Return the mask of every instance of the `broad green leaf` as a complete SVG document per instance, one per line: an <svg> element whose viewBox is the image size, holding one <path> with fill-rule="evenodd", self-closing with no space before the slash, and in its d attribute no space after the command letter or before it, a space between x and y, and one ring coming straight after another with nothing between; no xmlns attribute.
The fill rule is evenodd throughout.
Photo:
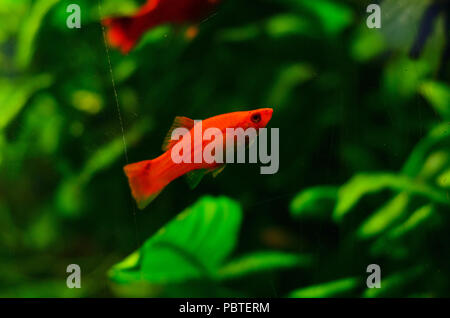
<svg viewBox="0 0 450 318"><path fill-rule="evenodd" d="M333 281L301 288L293 291L289 294L289 297L294 298L317 298L334 297L350 292L360 285L360 279L353 277Z"/></svg>
<svg viewBox="0 0 450 318"><path fill-rule="evenodd" d="M445 204L450 204L450 200L445 193L439 189L417 180L405 176L388 173L373 173L371 174L361 174L357 175L339 189L338 196L338 201L334 211L333 216L336 221L340 221L358 202L363 196L381 191L387 189L395 191L404 191L411 194L421 195L433 201Z"/></svg>
<svg viewBox="0 0 450 318"><path fill-rule="evenodd" d="M242 216L242 212L238 203L225 197L214 198L207 195L181 213L153 236L146 241L139 251L139 258L137 262L135 254L125 260L126 264L120 263L111 269L110 276L114 281L125 283L133 282L139 278L152 283L166 283L180 282L197 278L212 278L216 270L235 247Z"/></svg>
<svg viewBox="0 0 450 318"><path fill-rule="evenodd" d="M409 195L403 192L399 194L389 201L367 219L360 227L357 232L358 236L362 238L369 238L375 236L379 234L383 231L387 229L396 221L406 213L406 209L409 202Z"/></svg>
<svg viewBox="0 0 450 318"><path fill-rule="evenodd" d="M419 86L419 92L425 97L440 116L445 120L450 120L450 86L440 82L426 81Z"/></svg>
<svg viewBox="0 0 450 318"><path fill-rule="evenodd" d="M312 260L310 256L287 253L272 251L268 251L266 252L257 252L246 255L231 261L218 270L216 277L219 279L226 279L238 277L258 272L300 266L305 266L310 265Z"/></svg>
<svg viewBox="0 0 450 318"><path fill-rule="evenodd" d="M319 218L321 217L328 216L332 213L334 205L336 201L338 192L338 188L333 186L318 186L316 187L309 188L299 193L295 197L291 202L290 207L291 214L297 217L303 217L303 216Z"/></svg>

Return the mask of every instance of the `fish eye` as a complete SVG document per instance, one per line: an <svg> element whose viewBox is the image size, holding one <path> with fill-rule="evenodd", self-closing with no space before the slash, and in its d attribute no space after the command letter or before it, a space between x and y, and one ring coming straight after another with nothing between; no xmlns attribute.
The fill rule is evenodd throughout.
<svg viewBox="0 0 450 318"><path fill-rule="evenodd" d="M259 123L261 120L261 115L258 113L254 114L251 117L251 121L254 123Z"/></svg>

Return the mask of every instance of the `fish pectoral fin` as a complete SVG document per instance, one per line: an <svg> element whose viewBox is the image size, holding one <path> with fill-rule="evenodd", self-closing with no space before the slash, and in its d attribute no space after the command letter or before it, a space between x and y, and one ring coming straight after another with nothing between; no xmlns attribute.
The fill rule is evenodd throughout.
<svg viewBox="0 0 450 318"><path fill-rule="evenodd" d="M222 164L221 166L211 169L200 169L191 171L187 173L186 173L185 177L188 184L191 189L192 189L196 188L206 174L211 173L214 178L224 170L226 166L226 164Z"/></svg>
<svg viewBox="0 0 450 318"><path fill-rule="evenodd" d="M211 171L212 175L214 178L224 170L226 166L226 164L224 164L216 168Z"/></svg>
<svg viewBox="0 0 450 318"><path fill-rule="evenodd" d="M190 188L191 189L192 189L196 188L201 181L204 176L205 175L210 171L206 169L197 169L199 170L195 170L188 172L185 176L186 180Z"/></svg>
<svg viewBox="0 0 450 318"><path fill-rule="evenodd" d="M185 129L190 130L193 128L194 124L194 120L191 119L186 117L178 116L177 115L174 120L171 127L168 132L164 139L162 147L162 150L165 151L169 150L178 140L172 140L172 133L175 129L180 128L187 128Z"/></svg>

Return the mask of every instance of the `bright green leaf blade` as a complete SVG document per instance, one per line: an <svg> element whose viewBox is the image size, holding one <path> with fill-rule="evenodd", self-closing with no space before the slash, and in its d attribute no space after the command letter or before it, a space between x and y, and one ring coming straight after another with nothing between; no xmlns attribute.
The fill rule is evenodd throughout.
<svg viewBox="0 0 450 318"><path fill-rule="evenodd" d="M406 212L406 208L408 204L409 200L408 194L404 193L400 193L384 205L367 219L360 227L357 232L358 236L366 239L377 235L388 228Z"/></svg>
<svg viewBox="0 0 450 318"><path fill-rule="evenodd" d="M289 297L296 298L317 298L334 297L351 291L357 287L360 283L358 278L351 277L334 281L302 288L292 291L289 295Z"/></svg>
<svg viewBox="0 0 450 318"><path fill-rule="evenodd" d="M292 91L301 84L311 79L315 74L314 70L307 64L296 63L282 68L277 78L274 82L273 87L268 98L268 105L276 105L280 109L288 100L290 95L292 97Z"/></svg>
<svg viewBox="0 0 450 318"><path fill-rule="evenodd" d="M305 190L296 195L294 199L291 201L290 208L291 213L293 216L300 217L308 216L315 217L322 217L330 215L333 209L336 199L337 199L338 189L337 187L329 186L317 186Z"/></svg>
<svg viewBox="0 0 450 318"><path fill-rule="evenodd" d="M26 104L30 97L37 91L47 87L51 84L52 80L49 75L44 74L36 77L26 79L12 84L9 80L4 79L0 79L0 103L1 107L0 126L0 130L5 128L20 112Z"/></svg>
<svg viewBox="0 0 450 318"><path fill-rule="evenodd" d="M217 198L206 196L184 211L152 237L146 241L140 251L139 261L135 256L127 260L129 267L122 262L112 268L110 273L112 280L128 283L133 281L140 277L146 281L154 283L180 282L201 277L211 277L220 265L233 250L237 241L238 231L240 227L242 215L240 206L234 201L225 197Z"/></svg>
<svg viewBox="0 0 450 318"><path fill-rule="evenodd" d="M338 193L338 201L334 211L333 216L336 221L340 221L358 202L365 195L378 192L387 189L398 191L405 191L409 193L424 196L433 201L445 204L450 204L450 200L447 196L445 192L421 182L405 176L388 173L375 173L371 174L360 174L354 177L347 183L341 187Z"/></svg>
<svg viewBox="0 0 450 318"><path fill-rule="evenodd" d="M393 101L411 98L415 95L424 78L431 72L431 67L426 61L420 60L411 60L407 58L393 59L390 64L385 67L383 77L383 89Z"/></svg>
<svg viewBox="0 0 450 318"><path fill-rule="evenodd" d="M445 120L450 120L450 86L444 83L429 81L425 81L427 82L422 83L419 88L419 92L427 99L432 106L441 116Z"/></svg>
<svg viewBox="0 0 450 318"><path fill-rule="evenodd" d="M305 10L314 15L318 20L322 28L327 34L334 35L338 34L353 22L353 13L349 7L344 4L333 1L325 0L317 0L313 1L305 0L283 0L282 2L290 6L294 9L298 9Z"/></svg>
<svg viewBox="0 0 450 318"><path fill-rule="evenodd" d="M31 60L33 54L35 50L34 46L34 42L39 29L45 16L48 12L54 5L61 0L41 0L35 2L32 8L30 13L25 20L19 34L18 39L18 48L16 58L16 63L19 68L26 68Z"/></svg>

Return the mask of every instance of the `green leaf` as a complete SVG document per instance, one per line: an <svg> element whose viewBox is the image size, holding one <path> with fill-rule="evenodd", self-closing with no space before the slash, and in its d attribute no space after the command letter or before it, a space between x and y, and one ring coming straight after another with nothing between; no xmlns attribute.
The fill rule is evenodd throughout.
<svg viewBox="0 0 450 318"><path fill-rule="evenodd" d="M329 216L333 210L334 205L336 201L338 192L338 188L333 186L317 186L305 190L296 195L294 199L291 201L290 208L291 214L297 217L311 216L312 217L320 217Z"/></svg>
<svg viewBox="0 0 450 318"><path fill-rule="evenodd" d="M40 1L35 1L31 11L24 21L19 33L18 40L18 46L16 58L16 63L18 67L22 69L27 67L32 58L32 56L35 50L34 46L34 42L39 29L45 16L48 12L54 5L61 0L38 0Z"/></svg>
<svg viewBox="0 0 450 318"><path fill-rule="evenodd" d="M412 213L406 221L392 229L388 234L389 238L394 239L402 236L410 232L422 224L432 216L435 211L432 204L428 204L421 207Z"/></svg>
<svg viewBox="0 0 450 318"><path fill-rule="evenodd" d="M14 83L6 79L0 79L0 103L1 107L0 126L0 130L4 129L20 112L27 103L30 97L37 91L50 86L52 80L50 76L45 74L31 78L24 79Z"/></svg>
<svg viewBox="0 0 450 318"><path fill-rule="evenodd" d="M417 33L419 24L424 11L429 4L430 0L383 0L381 3L381 14L382 26L379 32L383 34L390 47L398 49L409 50ZM373 32L377 31L371 30Z"/></svg>
<svg viewBox="0 0 450 318"><path fill-rule="evenodd" d="M218 270L216 277L219 279L226 279L238 277L258 272L298 266L306 266L311 264L312 259L310 256L272 251L268 251L266 252L256 252L243 256L242 257L231 261Z"/></svg>
<svg viewBox="0 0 450 318"><path fill-rule="evenodd" d="M306 287L295 290L290 293L288 297L297 298L317 298L334 297L351 291L357 287L360 283L359 279L355 277L351 277L338 280Z"/></svg>
<svg viewBox="0 0 450 318"><path fill-rule="evenodd" d="M250 24L246 25L232 28L228 28L223 30L218 33L218 37L221 41L230 42L238 42L249 41L254 39L260 35L263 31L255 24Z"/></svg>
<svg viewBox="0 0 450 318"><path fill-rule="evenodd" d="M207 195L180 214L173 220L145 242L139 251L139 262L135 255L121 263L113 267L110 272L110 278L117 282L128 283L141 279L153 283L180 282L197 278L211 278L218 267L233 250L237 241L238 232L241 222L242 214L240 206L234 201L225 197L214 198Z"/></svg>
<svg viewBox="0 0 450 318"><path fill-rule="evenodd" d="M284 14L275 16L268 20L266 24L266 31L270 37L279 37L293 35L309 35L314 34L314 26L309 20L294 14Z"/></svg>
<svg viewBox="0 0 450 318"><path fill-rule="evenodd" d="M282 2L296 9L306 10L313 14L319 21L320 25L327 34L334 35L338 34L353 22L353 13L349 7L344 4L338 3L334 1L324 0L317 0L313 1L305 0L283 0Z"/></svg>
<svg viewBox="0 0 450 318"><path fill-rule="evenodd" d="M448 123L443 123L438 125L431 129L427 136L420 141L416 146L409 157L402 169L402 173L411 176L415 176L419 173L422 168L427 155L431 150L435 146L445 141L450 139L450 131Z"/></svg>
<svg viewBox="0 0 450 318"><path fill-rule="evenodd" d="M426 75L430 73L430 66L426 61L418 60L411 60L407 58L394 59L393 61L384 68L383 81L384 90L389 94L387 97L395 101L399 99L407 99L413 97L416 93L421 83L426 76Z"/></svg>
<svg viewBox="0 0 450 318"><path fill-rule="evenodd" d="M362 238L369 238L377 235L388 228L397 220L406 213L406 208L408 204L409 200L409 195L403 192L399 194L389 201L382 207L369 217L360 227L357 232L358 236Z"/></svg>
<svg viewBox="0 0 450 318"><path fill-rule="evenodd" d="M410 268L398 273L393 274L385 278L381 277L381 288L368 288L364 291L363 296L369 298L377 297L381 297L396 296L402 289L406 289L406 286L411 283L415 277L419 276L423 272L424 268L423 266L418 266L416 267Z"/></svg>
<svg viewBox="0 0 450 318"><path fill-rule="evenodd" d="M332 216L336 221L340 221L358 202L365 195L378 192L387 189L398 191L405 191L409 193L424 196L433 201L445 204L450 204L450 200L447 196L446 193L436 188L414 179L405 176L388 173L374 173L370 174L361 174L357 175L339 189L338 196L338 201Z"/></svg>

